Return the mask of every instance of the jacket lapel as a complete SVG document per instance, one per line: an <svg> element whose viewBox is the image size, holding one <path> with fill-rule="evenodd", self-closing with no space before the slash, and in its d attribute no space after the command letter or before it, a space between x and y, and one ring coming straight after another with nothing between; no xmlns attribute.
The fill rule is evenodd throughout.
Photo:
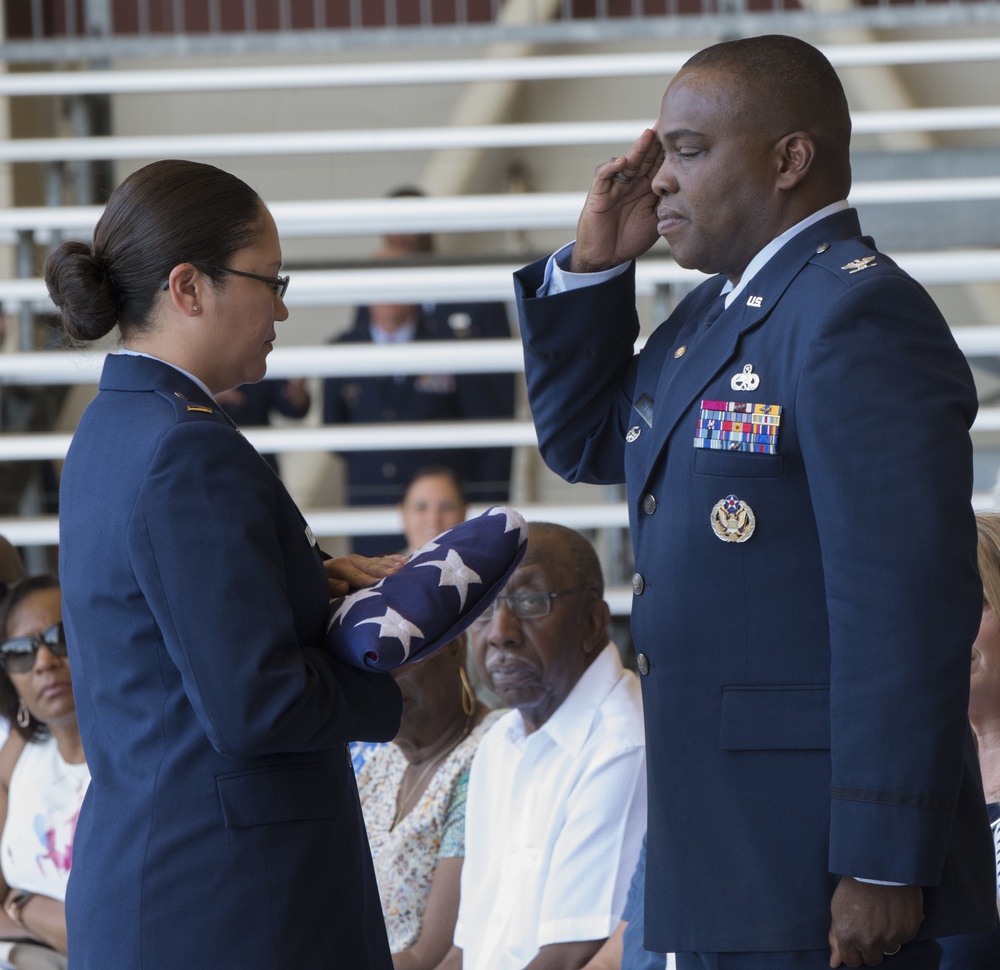
<svg viewBox="0 0 1000 970"><path fill-rule="evenodd" d="M786 289L822 244L859 235L860 227L854 210L846 210L828 217L797 234L770 260L733 302L709 328L704 326L704 315L711 300L706 301L697 320L692 313L693 329L689 331L686 350L680 358L672 359L669 354L664 359L656 389L654 422L647 446L645 478L649 476L680 420L722 370L732 366L742 335L765 323Z"/></svg>

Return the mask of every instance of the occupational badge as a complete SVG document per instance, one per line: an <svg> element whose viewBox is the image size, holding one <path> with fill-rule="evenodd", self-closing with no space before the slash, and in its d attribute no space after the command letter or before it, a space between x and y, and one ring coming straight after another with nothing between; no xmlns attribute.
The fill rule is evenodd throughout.
<svg viewBox="0 0 1000 970"><path fill-rule="evenodd" d="M637 440L641 433L641 428L638 426L633 426L628 432L625 439L627 443L632 443Z"/></svg>
<svg viewBox="0 0 1000 970"><path fill-rule="evenodd" d="M713 508L711 514L711 523L714 533L723 541L741 543L747 541L752 535L755 529L755 515L748 504L740 500L737 496L730 494L716 504Z"/></svg>
<svg viewBox="0 0 1000 970"><path fill-rule="evenodd" d="M841 269L848 270L850 275L867 269L871 266L876 265L876 256L868 256L862 258L856 259L841 267Z"/></svg>
<svg viewBox="0 0 1000 970"><path fill-rule="evenodd" d="M760 381L759 375L753 373L753 364L746 364L741 373L738 373L731 378L731 389L741 391L751 391L756 390L759 385Z"/></svg>

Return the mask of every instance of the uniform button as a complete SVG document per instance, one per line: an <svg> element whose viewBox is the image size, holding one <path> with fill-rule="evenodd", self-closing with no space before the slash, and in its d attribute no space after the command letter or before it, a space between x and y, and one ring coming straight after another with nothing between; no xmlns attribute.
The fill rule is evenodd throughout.
<svg viewBox="0 0 1000 970"><path fill-rule="evenodd" d="M674 358L677 359L681 358L686 352L687 348L686 345L682 345L674 351Z"/></svg>
<svg viewBox="0 0 1000 970"><path fill-rule="evenodd" d="M816 250L816 254L821 254L827 251L830 247L830 243L822 243Z"/></svg>
<svg viewBox="0 0 1000 970"><path fill-rule="evenodd" d="M640 595L644 592L645 584L644 579L640 573L637 572L633 574L632 581L632 588L635 595Z"/></svg>
<svg viewBox="0 0 1000 970"><path fill-rule="evenodd" d="M651 515L656 511L657 505L656 498L650 493L648 493L642 497L642 509L646 514Z"/></svg>
<svg viewBox="0 0 1000 970"><path fill-rule="evenodd" d="M639 653L637 657L637 666L640 674L644 676L649 673L650 666L648 658L643 653Z"/></svg>

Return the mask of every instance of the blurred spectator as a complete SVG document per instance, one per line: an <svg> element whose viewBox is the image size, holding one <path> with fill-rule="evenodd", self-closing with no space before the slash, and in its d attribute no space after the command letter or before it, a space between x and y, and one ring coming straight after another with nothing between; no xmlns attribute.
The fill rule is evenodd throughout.
<svg viewBox="0 0 1000 970"><path fill-rule="evenodd" d="M270 426L272 415L277 413L289 418L302 419L308 412L311 400L304 378L295 378L287 380L266 379L259 382L220 392L214 396L239 428ZM276 474L280 474L279 466L274 453L261 453Z"/></svg>
<svg viewBox="0 0 1000 970"><path fill-rule="evenodd" d="M420 548L431 539L465 519L467 508L461 485L450 468L441 464L421 469L409 484L399 508L408 553ZM375 750L383 746L379 743L354 741L349 745L354 769L357 774ZM467 675L475 685L479 687L479 677L473 665L467 665Z"/></svg>
<svg viewBox="0 0 1000 970"><path fill-rule="evenodd" d="M4 537L0 535L0 605L4 601L10 589L24 577L24 566L18 550ZM9 723L0 710L0 743L6 738L9 732Z"/></svg>
<svg viewBox="0 0 1000 970"><path fill-rule="evenodd" d="M443 465L422 468L409 483L400 506L400 512L407 549L410 553L419 548L439 534L465 520L467 513L467 506L463 487L451 469Z"/></svg>
<svg viewBox="0 0 1000 970"><path fill-rule="evenodd" d="M969 715L976 740L984 791L993 834L997 879L998 907L1000 911L1000 612L1000 513L978 513L976 517L978 533L978 561L984 589L984 600L981 627L972 648ZM996 970L1000 965L1000 928L987 932L939 938L943 951L941 970Z"/></svg>
<svg viewBox="0 0 1000 970"><path fill-rule="evenodd" d="M465 852L465 808L469 766L484 732L498 715L478 702L465 675L466 636L426 659L393 672L403 696L403 715L396 739L372 752L357 778L395 970L431 970L450 949L458 909L460 880Z"/></svg>
<svg viewBox="0 0 1000 970"><path fill-rule="evenodd" d="M0 753L0 823L3 829L0 843L0 888L4 901L0 934L42 941L64 955L67 949L64 899L71 865L77 818L90 779L79 731L62 621L61 594L57 580L49 576L28 578L15 586L0 608L0 710L14 725Z"/></svg>
<svg viewBox="0 0 1000 970"><path fill-rule="evenodd" d="M324 423L329 424L378 423L508 419L514 416L515 386L513 374L435 374L370 377L330 378L324 382ZM434 463L451 467L472 501L505 502L510 492L511 448L451 449L444 441L434 448L345 453L347 483L346 498L348 505L385 505L400 502L405 486L420 468ZM352 328L333 342L402 343L421 340L502 339L511 337L509 318L504 303L477 303L379 304L359 308ZM433 254L432 235L399 233L385 236L375 258L408 262ZM399 535L355 537L353 551L368 555L378 555L403 545ZM391 197L421 196L419 189L396 190Z"/></svg>
<svg viewBox="0 0 1000 970"><path fill-rule="evenodd" d="M21 580L24 575L24 568L19 551L4 537L0 535L0 603L6 596L9 588Z"/></svg>
<svg viewBox="0 0 1000 970"><path fill-rule="evenodd" d="M644 837L639 858L633 876L621 921L616 929L593 958L584 966L583 970L662 970L669 965L667 955L645 950L643 945L644 925L644 906L646 842Z"/></svg>

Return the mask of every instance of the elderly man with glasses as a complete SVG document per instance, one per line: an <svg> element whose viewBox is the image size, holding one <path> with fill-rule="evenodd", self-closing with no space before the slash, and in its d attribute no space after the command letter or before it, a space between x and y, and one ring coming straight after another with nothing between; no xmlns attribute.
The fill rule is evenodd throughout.
<svg viewBox="0 0 1000 970"><path fill-rule="evenodd" d="M608 637L609 610L603 599L603 578L597 556L588 541L575 531L549 523L530 524L527 553L496 602L472 627L473 650L485 682L511 710L491 728L478 749L471 771L466 812L466 850L455 945L441 967L471 970L513 970L582 967L619 922L646 825L645 757L640 692L636 676L623 668L617 648Z"/></svg>

